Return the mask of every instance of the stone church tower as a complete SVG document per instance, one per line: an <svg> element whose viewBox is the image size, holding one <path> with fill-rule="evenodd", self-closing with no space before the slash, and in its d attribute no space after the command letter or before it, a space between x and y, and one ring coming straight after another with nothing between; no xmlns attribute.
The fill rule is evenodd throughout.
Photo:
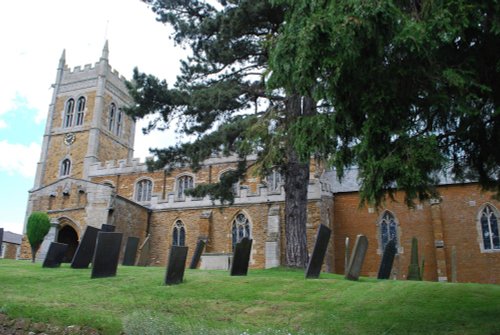
<svg viewBox="0 0 500 335"><path fill-rule="evenodd" d="M89 168L92 163L125 158L132 159L133 153L135 122L121 109L132 102L124 83L124 78L119 76L117 72L113 71L108 62L108 44L106 41L100 60L93 66L87 64L84 68L76 67L73 71L66 66L64 50L60 59L51 103L49 107L48 116L43 141L41 157L37 167L34 190L53 183L63 178L68 177L89 180Z"/></svg>

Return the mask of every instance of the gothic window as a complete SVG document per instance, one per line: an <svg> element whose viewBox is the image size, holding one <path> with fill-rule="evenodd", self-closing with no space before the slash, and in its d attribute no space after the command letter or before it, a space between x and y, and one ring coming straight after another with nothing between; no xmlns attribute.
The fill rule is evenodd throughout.
<svg viewBox="0 0 500 335"><path fill-rule="evenodd" d="M64 159L61 164L61 168L60 173L61 176L68 176L70 173L71 167L71 163L70 159Z"/></svg>
<svg viewBox="0 0 500 335"><path fill-rule="evenodd" d="M480 221L482 237L483 246L484 250L500 250L500 241L498 225L498 213L494 207L490 205L486 205L481 212L480 217Z"/></svg>
<svg viewBox="0 0 500 335"><path fill-rule="evenodd" d="M108 130L112 132L114 132L113 131L115 127L116 109L116 105L113 103L111 103L109 110L109 119Z"/></svg>
<svg viewBox="0 0 500 335"><path fill-rule="evenodd" d="M182 221L181 220L177 220L174 225L173 230L173 236L172 245L175 246L185 246L185 237L186 233L185 231L185 227Z"/></svg>
<svg viewBox="0 0 500 335"><path fill-rule="evenodd" d="M247 217L242 213L239 213L235 218L232 224L232 246L233 252L237 243L241 241L244 237L251 238L250 231L250 223Z"/></svg>
<svg viewBox="0 0 500 335"><path fill-rule="evenodd" d="M119 136L122 129L123 117L123 111L120 109L118 109L117 119L116 130L116 135Z"/></svg>
<svg viewBox="0 0 500 335"><path fill-rule="evenodd" d="M84 115L85 105L86 101L84 97L80 97L77 102L77 106L76 111L77 109L76 116L76 125L78 126L83 124L84 119Z"/></svg>
<svg viewBox="0 0 500 335"><path fill-rule="evenodd" d="M142 179L136 183L136 187L135 200L138 202L142 202L149 201L151 200L151 196L152 188L153 184L151 180L146 179Z"/></svg>
<svg viewBox="0 0 500 335"><path fill-rule="evenodd" d="M177 178L177 183L176 181L177 186L177 190L176 194L178 199L183 199L185 196L185 191L193 188L194 184L193 177L188 175L184 175Z"/></svg>
<svg viewBox="0 0 500 335"><path fill-rule="evenodd" d="M234 196L238 196L239 192L239 181L236 182L231 184L231 190ZM222 180L227 177L229 177L229 179L231 174L237 172L233 170L229 170L222 173L219 178L220 181L224 181Z"/></svg>
<svg viewBox="0 0 500 335"><path fill-rule="evenodd" d="M74 110L74 106L75 104L74 99L69 99L66 103L63 126L66 128L72 126L73 120Z"/></svg>
<svg viewBox="0 0 500 335"><path fill-rule="evenodd" d="M381 218L379 222L379 237L381 249L382 253L387 243L392 239L395 239L396 248L398 248L399 243L397 233L397 225L396 220L393 214L388 211L385 211Z"/></svg>
<svg viewBox="0 0 500 335"><path fill-rule="evenodd" d="M270 175L267 176L267 185L268 191L273 192L277 192L279 191L282 184L282 177L278 170L273 170Z"/></svg>

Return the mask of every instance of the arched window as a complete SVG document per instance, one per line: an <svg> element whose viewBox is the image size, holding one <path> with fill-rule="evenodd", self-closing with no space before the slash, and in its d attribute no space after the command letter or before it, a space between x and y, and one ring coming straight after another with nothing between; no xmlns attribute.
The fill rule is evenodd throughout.
<svg viewBox="0 0 500 335"><path fill-rule="evenodd" d="M109 119L108 130L112 132L114 132L113 131L115 127L116 109L116 105L113 103L111 103L109 110Z"/></svg>
<svg viewBox="0 0 500 335"><path fill-rule="evenodd" d="M273 170L267 177L267 185L268 191L273 192L277 192L279 191L282 184L282 177L279 171L275 170Z"/></svg>
<svg viewBox="0 0 500 335"><path fill-rule="evenodd" d="M60 173L61 176L68 176L70 173L71 167L71 163L70 159L64 159L61 164L61 168Z"/></svg>
<svg viewBox="0 0 500 335"><path fill-rule="evenodd" d="M233 252L237 243L241 241L244 237L251 238L250 229L250 223L246 216L242 213L239 213L235 218L232 224L232 246Z"/></svg>
<svg viewBox="0 0 500 335"><path fill-rule="evenodd" d="M223 179L228 178L232 178L232 176L231 175L236 173L236 171L234 170L229 170L222 173L219 178L220 181L223 181ZM238 196L239 192L239 181L237 181L231 184L231 190L234 196ZM229 184L228 187L229 189Z"/></svg>
<svg viewBox="0 0 500 335"><path fill-rule="evenodd" d="M177 183L176 181L177 187L177 198L182 199L185 197L185 191L193 188L194 184L193 177L188 175L184 175L177 178Z"/></svg>
<svg viewBox="0 0 500 335"><path fill-rule="evenodd" d="M69 99L66 103L64 118L63 126L66 128L69 127L71 127L73 122L74 108L74 103L75 105L74 99Z"/></svg>
<svg viewBox="0 0 500 335"><path fill-rule="evenodd" d="M385 211L382 216L379 222L379 229L380 243L381 251L383 252L387 243L393 238L397 249L399 244L397 233L397 224L394 216L390 211Z"/></svg>
<svg viewBox="0 0 500 335"><path fill-rule="evenodd" d="M482 239L484 250L500 250L500 241L498 225L498 213L493 206L487 204L481 212L480 217L480 222L482 235Z"/></svg>
<svg viewBox="0 0 500 335"><path fill-rule="evenodd" d="M76 125L78 126L83 124L84 118L84 113L86 101L84 97L80 97L77 102L77 106L76 111L77 109L76 116Z"/></svg>
<svg viewBox="0 0 500 335"><path fill-rule="evenodd" d="M185 231L185 227L182 221L178 219L175 223L173 228L172 243L173 246L185 246L185 237L186 233Z"/></svg>
<svg viewBox="0 0 500 335"><path fill-rule="evenodd" d="M123 111L120 109L118 109L117 119L116 130L116 135L119 136L122 129L123 117Z"/></svg>
<svg viewBox="0 0 500 335"><path fill-rule="evenodd" d="M151 180L145 179L141 180L136 183L136 189L135 198L137 202L151 201L151 196L152 188L153 184Z"/></svg>

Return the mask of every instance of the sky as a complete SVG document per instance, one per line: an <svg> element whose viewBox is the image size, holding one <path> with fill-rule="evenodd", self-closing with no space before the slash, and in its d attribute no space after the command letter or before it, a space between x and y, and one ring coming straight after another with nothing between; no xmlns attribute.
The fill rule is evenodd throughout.
<svg viewBox="0 0 500 335"><path fill-rule="evenodd" d="M101 55L104 44L108 40L110 65L130 80L134 66L141 71L153 74L173 84L179 72L179 60L187 54L169 39L170 28L155 20L155 15L148 6L138 0L26 0L22 1L6 0L0 2L0 63L2 67L0 78L0 228L22 234L29 190L33 187L37 162L39 161L42 141L48 109L52 93L51 85L55 82L56 71L62 51L66 49L66 63L71 68L96 63ZM135 150L134 156L143 159L148 156L148 147L172 144L178 140L172 132L142 135L143 122L139 122L136 129Z"/></svg>

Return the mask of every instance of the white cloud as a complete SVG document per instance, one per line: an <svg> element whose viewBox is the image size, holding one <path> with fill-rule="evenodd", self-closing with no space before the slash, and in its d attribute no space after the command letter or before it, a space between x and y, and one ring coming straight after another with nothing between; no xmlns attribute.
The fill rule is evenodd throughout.
<svg viewBox="0 0 500 335"><path fill-rule="evenodd" d="M5 128L7 128L7 123L3 120L0 119L0 129Z"/></svg>
<svg viewBox="0 0 500 335"><path fill-rule="evenodd" d="M37 163L40 156L41 146L36 143L32 143L28 146L20 144L14 144L10 143L6 140L2 140L0 143L0 151L3 155L0 155L0 172L6 172L8 175L13 176L18 174L27 178L31 178L35 176Z"/></svg>

